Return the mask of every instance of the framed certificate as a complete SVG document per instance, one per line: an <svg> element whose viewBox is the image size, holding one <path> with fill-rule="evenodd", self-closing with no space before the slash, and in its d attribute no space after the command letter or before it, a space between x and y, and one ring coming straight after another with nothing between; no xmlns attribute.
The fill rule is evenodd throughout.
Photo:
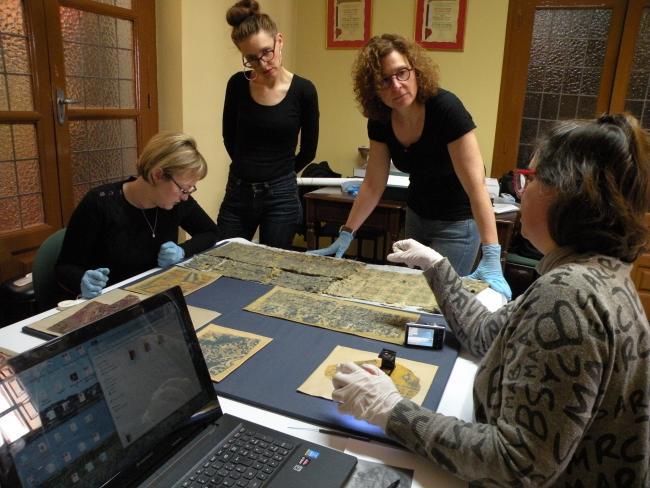
<svg viewBox="0 0 650 488"><path fill-rule="evenodd" d="M467 0L417 0L416 13L415 39L418 44L429 49L463 51L465 22L467 7Z"/></svg>
<svg viewBox="0 0 650 488"><path fill-rule="evenodd" d="M327 6L328 10L327 20L328 24L327 29L327 48L355 48L362 47L370 37L371 7L371 0L328 0Z"/></svg>

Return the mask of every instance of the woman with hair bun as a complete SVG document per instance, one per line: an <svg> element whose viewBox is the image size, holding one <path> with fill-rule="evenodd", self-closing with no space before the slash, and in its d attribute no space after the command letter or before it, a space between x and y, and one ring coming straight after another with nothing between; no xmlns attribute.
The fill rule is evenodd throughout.
<svg viewBox="0 0 650 488"><path fill-rule="evenodd" d="M226 20L232 27L231 38L241 53L244 70L233 75L227 85L223 115L223 139L231 162L225 197L220 208L217 223L220 239L239 237L251 240L259 226L260 243L279 248L290 248L296 228L302 221L302 207L299 199L296 176L315 156L318 141L319 115L316 89L310 81L289 71L284 67L282 51L284 40L275 23L267 14L261 12L256 0L241 0L227 11ZM300 137L300 149L295 152Z"/></svg>

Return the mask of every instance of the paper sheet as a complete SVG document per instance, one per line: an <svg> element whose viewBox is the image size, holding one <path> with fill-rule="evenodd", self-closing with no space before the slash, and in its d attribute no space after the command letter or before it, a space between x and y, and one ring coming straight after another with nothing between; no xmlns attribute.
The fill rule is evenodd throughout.
<svg viewBox="0 0 650 488"><path fill-rule="evenodd" d="M152 277L128 286L123 289L146 295L154 295L176 285L180 286L184 296L185 296L213 282L221 276L219 274L200 271L177 266L174 266L168 270Z"/></svg>
<svg viewBox="0 0 650 488"><path fill-rule="evenodd" d="M377 353L340 346L336 346L328 356L298 389L299 392L332 400L332 390L333 392L332 378L336 371L337 364L350 361L360 364L373 364L379 367L381 362L377 357ZM391 378L402 396L421 406L427 394L437 371L437 366L397 357L396 367L392 374Z"/></svg>
<svg viewBox="0 0 650 488"><path fill-rule="evenodd" d="M244 310L301 323L396 344L402 344L404 340L405 323L419 320L418 314L347 301L342 299L326 297L304 292L297 291L276 286L270 291L244 308Z"/></svg>
<svg viewBox="0 0 650 488"><path fill-rule="evenodd" d="M210 324L201 330L197 334L211 378L215 382L221 381L273 340L271 338L213 324Z"/></svg>

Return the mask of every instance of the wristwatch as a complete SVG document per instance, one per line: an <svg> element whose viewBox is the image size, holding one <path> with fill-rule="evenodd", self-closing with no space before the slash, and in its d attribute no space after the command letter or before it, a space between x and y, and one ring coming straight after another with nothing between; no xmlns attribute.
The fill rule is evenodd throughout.
<svg viewBox="0 0 650 488"><path fill-rule="evenodd" d="M349 232L354 238L355 232L352 228L348 227L345 225L341 225L339 229L339 234L343 231Z"/></svg>

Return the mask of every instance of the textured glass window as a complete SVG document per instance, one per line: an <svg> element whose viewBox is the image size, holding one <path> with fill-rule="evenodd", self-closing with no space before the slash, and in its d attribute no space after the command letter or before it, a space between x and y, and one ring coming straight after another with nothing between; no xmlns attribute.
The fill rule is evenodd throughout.
<svg viewBox="0 0 650 488"><path fill-rule="evenodd" d="M650 95L649 91L650 83L650 8L643 8L641 16L638 35L635 44L633 56L633 60L625 103L625 110L630 112L640 120L642 125L646 129L650 129Z"/></svg>
<svg viewBox="0 0 650 488"><path fill-rule="evenodd" d="M1 0L0 5L0 110L11 111L32 111L34 107L33 101L31 71L29 64L28 38L25 31L22 2L18 0Z"/></svg>
<svg viewBox="0 0 650 488"><path fill-rule="evenodd" d="M36 132L34 124L0 124L0 209L0 233L13 232L44 223L44 213L38 150L36 140Z"/></svg>
<svg viewBox="0 0 650 488"><path fill-rule="evenodd" d="M596 107L612 15L611 9L591 9L538 9L535 14L520 139L518 147L517 167L524 167L528 165L536 141L555 121L576 118L587 118L595 116Z"/></svg>
<svg viewBox="0 0 650 488"><path fill-rule="evenodd" d="M76 206L89 189L102 184L121 180L135 173L135 165L137 157L136 122L132 119L112 119L106 120L74 121L69 123L71 140L71 155L74 201Z"/></svg>
<svg viewBox="0 0 650 488"><path fill-rule="evenodd" d="M68 97L79 101L76 108L135 108L133 30L133 23L129 21L70 8L60 7L67 92Z"/></svg>

